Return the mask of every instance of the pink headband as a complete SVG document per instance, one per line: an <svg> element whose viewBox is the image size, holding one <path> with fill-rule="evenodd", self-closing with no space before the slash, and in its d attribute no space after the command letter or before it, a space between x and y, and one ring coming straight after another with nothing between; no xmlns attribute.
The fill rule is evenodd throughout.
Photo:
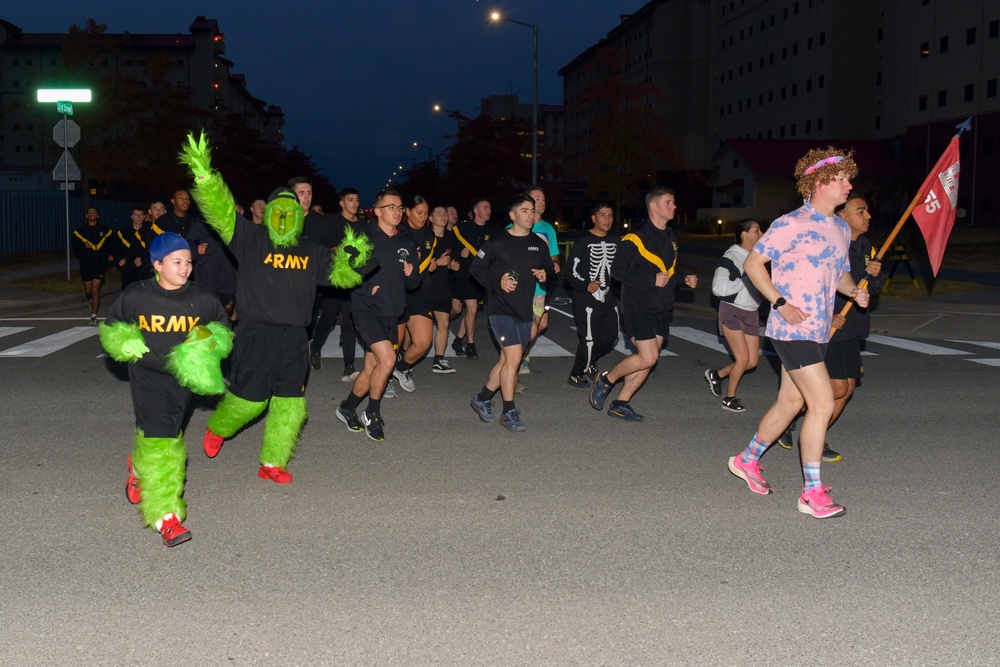
<svg viewBox="0 0 1000 667"><path fill-rule="evenodd" d="M845 157L838 155L825 158L819 161L805 170L804 174L807 175L820 168L832 164L839 164Z"/></svg>

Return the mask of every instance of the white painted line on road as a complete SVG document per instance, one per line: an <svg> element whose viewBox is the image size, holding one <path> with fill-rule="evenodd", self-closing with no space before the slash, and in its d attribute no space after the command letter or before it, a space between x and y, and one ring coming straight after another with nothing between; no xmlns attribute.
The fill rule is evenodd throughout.
<svg viewBox="0 0 1000 667"><path fill-rule="evenodd" d="M63 321L68 322L77 322L81 321L85 322L89 322L89 316L87 317L16 317L0 318L0 321L6 322L29 321L52 321L59 322Z"/></svg>
<svg viewBox="0 0 1000 667"><path fill-rule="evenodd" d="M40 358L69 346L75 343L97 335L98 331L97 327L85 326L79 326L26 343L0 352L1 357Z"/></svg>
<svg viewBox="0 0 1000 667"><path fill-rule="evenodd" d="M34 327L0 327L0 337L8 336L20 333L31 329Z"/></svg>
<svg viewBox="0 0 1000 667"><path fill-rule="evenodd" d="M553 307L550 306L549 310L553 312L555 312L568 318L573 319L573 315L557 308Z"/></svg>
<svg viewBox="0 0 1000 667"><path fill-rule="evenodd" d="M985 347L991 349L1000 350L1000 342L980 341L956 340L949 340L948 342L978 346Z"/></svg>
<svg viewBox="0 0 1000 667"><path fill-rule="evenodd" d="M1000 359L966 359L966 360L974 363L978 363L984 365L996 367L1000 367Z"/></svg>
<svg viewBox="0 0 1000 667"><path fill-rule="evenodd" d="M868 341L874 343L934 356L959 355L965 355L969 354L968 352L909 340L875 334L868 336Z"/></svg>
<svg viewBox="0 0 1000 667"><path fill-rule="evenodd" d="M543 335L538 337L530 351L530 357L574 357L576 352L571 352L563 348Z"/></svg>
<svg viewBox="0 0 1000 667"><path fill-rule="evenodd" d="M671 327L670 332L670 337L675 337L718 352L728 355L729 351L725 344L722 343L719 336L688 327Z"/></svg>

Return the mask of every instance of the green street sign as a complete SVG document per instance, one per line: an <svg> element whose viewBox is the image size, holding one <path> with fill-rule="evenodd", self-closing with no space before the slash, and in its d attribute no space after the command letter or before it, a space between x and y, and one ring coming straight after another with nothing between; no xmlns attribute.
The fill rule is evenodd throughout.
<svg viewBox="0 0 1000 667"><path fill-rule="evenodd" d="M62 113L69 115L73 115L73 106L71 102L63 101L57 101L57 112Z"/></svg>

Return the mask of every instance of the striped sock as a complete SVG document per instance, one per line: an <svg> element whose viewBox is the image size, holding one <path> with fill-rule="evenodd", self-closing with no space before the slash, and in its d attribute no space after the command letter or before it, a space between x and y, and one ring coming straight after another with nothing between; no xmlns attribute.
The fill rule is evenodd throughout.
<svg viewBox="0 0 1000 667"><path fill-rule="evenodd" d="M760 440L756 432L748 445L741 455L741 460L744 464L758 461L770 444Z"/></svg>
<svg viewBox="0 0 1000 667"><path fill-rule="evenodd" d="M822 486L820 478L820 468L821 464L817 462L818 463L803 463L802 465L804 481L804 490L808 491L813 488Z"/></svg>

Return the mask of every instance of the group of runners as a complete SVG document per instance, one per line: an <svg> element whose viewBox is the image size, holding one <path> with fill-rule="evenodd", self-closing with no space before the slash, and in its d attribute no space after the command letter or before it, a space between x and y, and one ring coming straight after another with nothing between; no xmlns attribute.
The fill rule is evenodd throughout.
<svg viewBox="0 0 1000 667"><path fill-rule="evenodd" d="M201 441L207 457L215 457L229 438L267 411L258 476L282 485L293 481L287 467L306 417L305 390L309 367L322 368L322 348L334 326L341 325L346 381L353 385L335 415L350 430L379 442L386 438L381 406L394 377L403 391L414 391L413 367L427 356L435 373L454 373L445 355L451 321L459 321L453 351L476 357L476 313L484 303L491 336L500 355L469 404L480 420L520 432L526 429L515 404L519 373L530 372L529 349L547 324L547 296L559 273L559 252L553 227L543 220L545 193L538 187L514 198L494 225L490 202L474 200L469 220L449 225L449 209L387 189L375 195L371 222L358 218L360 199L355 189L340 191L341 214L328 217L314 210L309 179L297 178L273 192L252 217L242 217L221 175L212 168L206 139L191 137L182 157L194 176L193 196L214 239L239 266L233 296L188 280L202 246L173 231L146 232L137 223L136 236L147 249L154 277L124 289L101 326L101 341L114 359L129 362L137 425L136 445L128 461L128 496L169 547L190 539L182 496L186 452L181 431L192 393L223 394ZM763 297L772 304L766 332L781 360L781 389L744 451L729 459L728 469L759 495L774 490L762 477L759 458L805 409L799 437L804 483L797 508L818 518L842 515L845 509L830 499L818 476L827 428L840 413L861 374L857 339L865 333L864 315L833 316L838 292L864 309L870 292L856 287L861 275L877 276L880 269L863 237L869 217L863 199L849 198L856 167L851 156L832 149L809 152L795 168L804 206L774 221L763 235L756 220L737 224L736 239L712 280L721 302L718 324L734 355L732 365L705 373L710 388L728 410L743 411L735 392L744 373L756 365L759 352L757 309ZM611 204L599 203L591 211L592 226L573 244L563 273L572 290L578 345L567 382L589 390L589 405L617 419L644 421L630 403L652 370L668 337L677 286L697 287L698 276L677 274L678 241L669 226L677 205L673 190L657 186L646 195L647 218L618 239ZM597 364L617 346L621 329L635 350L602 373ZM219 363L232 349L231 370L223 383ZM843 344L829 344L833 323L843 332ZM353 357L355 337L365 356L357 369ZM493 412L497 391L503 404L498 415ZM612 279L620 283L620 300L612 290ZM232 296L234 311L224 308Z"/></svg>

